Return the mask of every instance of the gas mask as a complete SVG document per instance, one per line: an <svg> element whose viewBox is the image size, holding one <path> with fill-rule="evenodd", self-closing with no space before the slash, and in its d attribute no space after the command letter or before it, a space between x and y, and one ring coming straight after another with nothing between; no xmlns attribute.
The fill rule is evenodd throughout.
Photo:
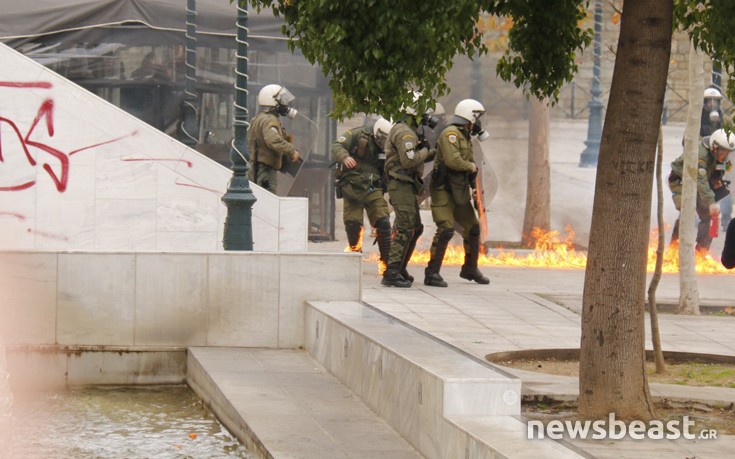
<svg viewBox="0 0 735 459"><path fill-rule="evenodd" d="M709 112L709 116L710 122L715 123L720 122L720 116L719 112L720 108L720 100L716 98L705 98L703 105L705 111Z"/></svg>
<svg viewBox="0 0 735 459"><path fill-rule="evenodd" d="M437 126L439 122L439 118L438 117L433 115L429 112L423 114L421 120L421 124L425 126L427 126L431 129L433 129Z"/></svg>
<svg viewBox="0 0 735 459"><path fill-rule="evenodd" d="M381 130L380 129L376 135L374 135L374 140L380 149L380 157L382 154L382 158L378 158L381 159L385 159L385 155L383 151L385 147L385 141L386 143L388 137L388 133L386 133Z"/></svg>
<svg viewBox="0 0 735 459"><path fill-rule="evenodd" d="M291 119L295 118L298 112L297 110L288 106L295 98L291 92L284 87L280 87L282 88L275 94L274 98L278 104L276 112L281 116L285 116Z"/></svg>
<svg viewBox="0 0 735 459"><path fill-rule="evenodd" d="M473 124L472 129L470 134L476 136L481 143L489 138L489 133L483 129L480 120L476 120Z"/></svg>
<svg viewBox="0 0 735 459"><path fill-rule="evenodd" d="M279 104L276 109L276 113L281 116L285 116L291 119L295 118L298 112L297 110L293 108L286 105L283 105Z"/></svg>

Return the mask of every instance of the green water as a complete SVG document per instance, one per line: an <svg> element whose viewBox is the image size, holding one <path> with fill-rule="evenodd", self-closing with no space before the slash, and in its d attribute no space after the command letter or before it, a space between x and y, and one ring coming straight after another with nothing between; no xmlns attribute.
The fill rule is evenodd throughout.
<svg viewBox="0 0 735 459"><path fill-rule="evenodd" d="M23 459L120 458L130 459L147 458L251 458L242 445L221 425L187 386L108 387L104 386L45 393L13 394L12 411L12 436L10 449L0 453L1 458Z"/></svg>

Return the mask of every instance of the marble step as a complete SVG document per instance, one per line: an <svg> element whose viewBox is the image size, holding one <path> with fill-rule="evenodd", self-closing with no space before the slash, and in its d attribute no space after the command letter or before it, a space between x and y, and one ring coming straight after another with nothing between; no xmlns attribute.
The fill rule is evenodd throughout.
<svg viewBox="0 0 735 459"><path fill-rule="evenodd" d="M306 349L347 387L360 397L371 410L384 419L425 457L434 459L457 458L578 458L583 456L559 442L527 439L525 433L526 425L520 419L521 381L508 373L459 350L378 310L356 301L311 301L307 303L304 332Z"/></svg>
<svg viewBox="0 0 735 459"><path fill-rule="evenodd" d="M422 457L415 449L383 420L375 414L350 390L343 385L309 354L302 350L276 349L189 347L187 381L200 398L210 407L224 425L258 458L296 458L300 459L375 458L418 459Z"/></svg>

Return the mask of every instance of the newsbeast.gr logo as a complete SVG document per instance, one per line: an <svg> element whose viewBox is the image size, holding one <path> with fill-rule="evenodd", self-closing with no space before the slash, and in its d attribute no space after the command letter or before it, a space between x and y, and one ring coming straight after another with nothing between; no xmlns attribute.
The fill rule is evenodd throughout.
<svg viewBox="0 0 735 459"><path fill-rule="evenodd" d="M685 415L681 420L672 420L666 421L654 420L647 422L635 420L628 423L615 419L615 413L610 413L607 419L591 421L552 420L545 424L541 421L535 420L529 421L527 425L527 439L542 439L546 437L555 440L567 438L572 439L618 440L627 437L634 440L651 439L661 439L674 440L683 438L689 440L708 440L717 438L717 431L713 429L701 429L697 432L694 427L695 422Z"/></svg>

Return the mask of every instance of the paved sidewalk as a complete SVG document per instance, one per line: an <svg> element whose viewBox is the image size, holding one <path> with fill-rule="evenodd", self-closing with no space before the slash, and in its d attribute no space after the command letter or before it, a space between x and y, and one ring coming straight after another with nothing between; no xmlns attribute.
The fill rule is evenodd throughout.
<svg viewBox="0 0 735 459"><path fill-rule="evenodd" d="M483 286L465 281L458 276L459 267L446 267L442 269L443 276L450 284L448 288L431 288L419 283L408 289L387 288L380 285L380 279L366 262L363 278L363 297L364 301L400 319L481 359L495 352L536 349L578 348L580 339L580 316L575 310L574 302L580 303L584 279L584 270L561 270L502 268L481 268L491 280L491 285ZM664 350L735 355L735 335L731 332L735 322L733 317L660 315L660 326ZM579 446L599 457L686 457L725 457L735 449L735 438L721 438L716 441L598 441L574 442ZM523 380L524 394L548 394L561 399L575 399L578 393L576 378L507 369ZM654 396L674 400L695 400L710 404L718 402L724 405L735 403L735 389L699 388L654 383L651 387ZM698 278L702 303L724 304L732 301L732 284L735 280L729 275L711 275ZM665 275L658 290L658 301L675 302L678 297L678 275ZM419 279L422 266L409 266L409 270ZM563 298L567 307L552 302L545 297Z"/></svg>
<svg viewBox="0 0 735 459"><path fill-rule="evenodd" d="M482 267L482 272L492 280L490 286L481 286L459 278L459 266L442 267L442 274L449 284L449 288L433 288L422 285L423 266L410 264L408 269L417 280L411 289L381 287L374 263L363 262L363 301L480 359L497 352L538 349L579 348L581 325L580 317L584 279L584 269L557 269ZM682 316L671 314L659 314L660 330L664 351L717 354L735 356L735 316ZM735 449L735 436L719 435L717 440L641 440L571 441L577 446L598 458L715 458L730 457ZM506 368L509 372L522 379L524 395L547 395L562 400L575 400L578 394L578 378L557 376ZM650 384L652 396L673 401L695 401L707 405L733 406L735 402L735 389L693 387L665 384ZM701 305L735 306L735 274L699 275L697 280ZM657 291L658 303L677 304L679 295L679 274L664 274ZM313 250L341 250L342 242L314 244ZM649 322L646 318L647 348L651 348Z"/></svg>
<svg viewBox="0 0 735 459"><path fill-rule="evenodd" d="M409 265L408 271L417 279L413 288L403 289L382 287L374 265L366 262L363 267L363 301L400 319L481 359L490 353L528 349L578 348L580 341L580 312L584 280L584 269L493 268L481 267L482 272L491 279L491 286L481 286L458 278L459 267L445 266L441 273L450 284L446 289L425 287L422 283L424 266ZM595 168L578 168L579 156L584 147L587 130L587 122L554 120L551 125L550 145L552 229L562 232L566 224L575 229L577 245L587 246L596 172ZM491 139L483 145L485 158L498 178L498 192L491 204L488 214L489 240L519 242L524 210L526 178L527 126L523 123L490 124ZM735 355L735 317L683 316L659 314L663 350ZM730 457L735 449L735 438L721 438L716 441L603 441L580 443L581 447L600 457L682 457L713 458ZM523 380L525 393L545 393L564 398L577 398L577 378L553 376L510 369ZM699 275L698 284L701 304L726 305L735 306L735 273L719 275ZM725 404L735 402L735 389L694 388L655 384L650 386L654 395L675 399L719 400ZM668 175L670 162L680 154L684 125L664 126L664 178ZM679 274L665 274L657 289L658 303L679 303ZM309 251L341 251L345 246L341 217L338 213L336 233L337 241L310 245ZM422 211L422 221L426 228L417 248L426 250L434 231L430 211ZM665 224L672 225L677 214L666 187L664 193ZM723 240L722 235L714 241L710 252L718 260ZM368 241L364 246L366 253L377 251Z"/></svg>

